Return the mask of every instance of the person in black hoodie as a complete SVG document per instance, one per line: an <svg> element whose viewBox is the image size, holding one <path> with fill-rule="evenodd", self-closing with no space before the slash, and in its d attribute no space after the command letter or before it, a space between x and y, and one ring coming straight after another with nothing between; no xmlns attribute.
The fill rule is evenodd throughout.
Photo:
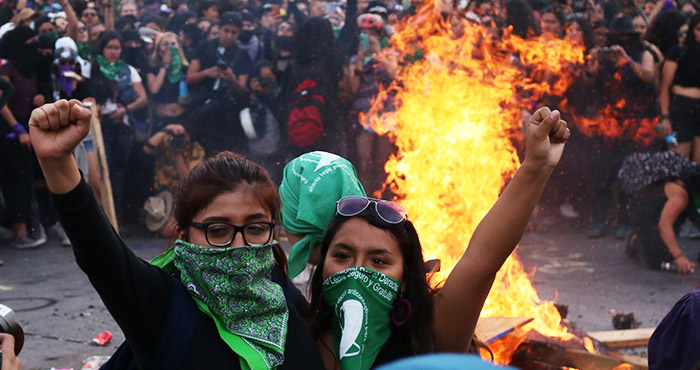
<svg viewBox="0 0 700 370"><path fill-rule="evenodd" d="M285 253L273 238L274 224L281 207L278 192L265 170L255 163L229 152L224 152L195 166L179 186L174 198L178 237L175 246L149 263L140 259L130 250L112 227L80 173L72 156L72 150L89 131L91 113L76 100L63 100L34 110L30 123L33 145L52 194L55 207L71 241L78 265L86 274L127 339L102 369L311 369L323 369L323 363L300 313L306 306L305 300L287 277Z"/></svg>
<svg viewBox="0 0 700 370"><path fill-rule="evenodd" d="M355 54L358 46L357 9L357 0L348 0L345 25L336 40L330 23L326 18L312 17L304 21L297 34L295 50L300 51L285 72L282 84L282 103L288 110L286 114L289 137L288 158L293 158L305 152L316 150L335 152L341 155L345 155L345 131L349 129L348 114L339 101L337 86L343 74L343 68L351 56ZM299 101L305 91L311 91L312 96L322 96L322 103L316 105L320 113L320 119L312 125L303 124L308 119L298 120L294 113L301 108ZM295 7L296 3L289 6Z"/></svg>
<svg viewBox="0 0 700 370"><path fill-rule="evenodd" d="M13 30L4 35L0 44L0 57L8 59L8 62L0 66L0 75L6 79L13 85L15 92L1 112L4 123L0 124L0 158L0 185L4 194L9 221L12 225L14 237L13 246L17 248L35 248L45 243L46 239L42 232L28 233L28 223L32 220L31 205L34 200L33 188L34 180L32 173L32 154L27 124L32 109L43 102L43 97L38 91L37 62L40 58L34 31L27 26L19 25Z"/></svg>

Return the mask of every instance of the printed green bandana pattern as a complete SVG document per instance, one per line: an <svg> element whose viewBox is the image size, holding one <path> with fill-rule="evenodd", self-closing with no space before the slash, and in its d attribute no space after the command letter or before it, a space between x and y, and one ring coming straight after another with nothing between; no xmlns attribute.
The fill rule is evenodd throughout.
<svg viewBox="0 0 700 370"><path fill-rule="evenodd" d="M371 368L379 352L391 335L390 313L400 290L400 284L395 280L381 273L358 266L354 266L331 276L323 283L322 288L324 300L333 311L332 322L332 335L341 370L367 370Z"/></svg>
<svg viewBox="0 0 700 370"><path fill-rule="evenodd" d="M238 336L262 357L268 369L275 369L283 363L289 313L282 288L270 280L274 261L272 246L277 243L255 246L220 248L205 247L178 240L174 250L174 264L180 270L182 283L195 300L203 302L214 320L229 332ZM240 356L244 351L236 351Z"/></svg>
<svg viewBox="0 0 700 370"><path fill-rule="evenodd" d="M114 81L121 68L123 64L123 60L120 59L113 63L108 61L99 53L96 58L101 72L108 80Z"/></svg>
<svg viewBox="0 0 700 370"><path fill-rule="evenodd" d="M171 58L169 62L169 67L167 71L167 77L169 82L174 83L179 82L181 78L182 72L182 63L180 55L178 49L174 45L170 45L171 54Z"/></svg>

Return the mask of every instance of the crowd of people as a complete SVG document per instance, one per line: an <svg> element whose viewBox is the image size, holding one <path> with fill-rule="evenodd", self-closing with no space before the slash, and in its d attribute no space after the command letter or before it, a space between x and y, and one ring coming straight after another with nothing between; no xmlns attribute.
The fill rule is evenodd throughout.
<svg viewBox="0 0 700 370"><path fill-rule="evenodd" d="M2 160L0 168L3 205L1 234L20 249L41 246L49 233L70 244L48 203L49 195L30 146L27 123L31 109L64 98L74 98L97 105L117 219L124 230L143 225L165 237L175 236L171 193L194 164L227 149L261 163L279 184L284 166L294 156L317 149L342 155L357 165L360 178L371 193L381 188L384 162L396 150L386 136L380 136L359 121L381 89L392 84L402 64L411 63L389 41L403 20L416 13L422 2L349 0L345 2L256 0L252 1L172 1L161 3L152 0L40 1L4 1L0 7L0 67ZM562 216L584 220L591 238L611 233L623 238L634 226L626 212L629 195L619 190L617 173L625 157L637 151L669 149L700 162L698 119L700 101L698 4L692 1L593 0L585 1L511 0L477 0L443 5L442 10L456 36L469 23L486 27L497 41L506 31L524 38L543 37L564 39L585 49L586 62L575 71L575 80L563 97L548 97L541 103L560 108L575 134L552 185L558 189L557 206ZM601 119L600 110L612 102L616 103L615 120L628 121L658 120L659 141L644 146L628 138L576 135L577 118ZM103 189L92 134L75 151L82 170L99 197Z"/></svg>
<svg viewBox="0 0 700 370"><path fill-rule="evenodd" d="M628 237L628 254L654 268L671 261L685 274L696 269L677 243L674 225L686 221L681 210L696 210L700 155L700 19L695 2L620 0L477 0L440 6L457 39L462 27L481 24L496 40L509 32L522 38L559 38L580 46L587 56L565 96L532 103L532 115L526 126L526 152L523 164L473 235L468 249L440 290L432 290L416 231L401 204L365 197L382 187L382 165L395 149L390 141L359 122L381 89L396 79L401 66L422 57L418 52L407 59L389 42L402 20L416 13L421 1L348 0L344 2L255 0L177 1L162 3L152 0L5 1L0 6L0 134L1 232L16 248L34 248L46 243L47 233L74 247L76 259L127 337L106 368L199 367L365 369L417 354L464 351L479 342L471 336L495 274L518 243L542 191L548 191L562 216L586 220L591 238L614 232ZM614 118L632 122L658 121L658 139L643 145L627 137L585 136L576 129L578 117L596 118L607 104L620 101ZM99 203L110 190L122 236L142 218L149 230L177 241L165 253L147 264L134 255L101 211ZM105 188L95 149L104 146L111 188ZM279 224L293 245L288 259L276 241ZM305 272L308 285L300 292L289 280ZM100 138L91 128L91 112L93 108L102 128ZM561 158L561 170L555 171L550 191L544 186ZM545 103L560 111L536 107ZM360 327L365 313L370 323Z"/></svg>

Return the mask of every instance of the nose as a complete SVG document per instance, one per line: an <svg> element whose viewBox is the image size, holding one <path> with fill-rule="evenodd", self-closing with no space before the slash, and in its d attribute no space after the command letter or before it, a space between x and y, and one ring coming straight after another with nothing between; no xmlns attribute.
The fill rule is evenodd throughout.
<svg viewBox="0 0 700 370"><path fill-rule="evenodd" d="M240 247L245 246L247 245L244 239L242 231L237 231L234 236L234 238L231 244L231 246L236 247Z"/></svg>

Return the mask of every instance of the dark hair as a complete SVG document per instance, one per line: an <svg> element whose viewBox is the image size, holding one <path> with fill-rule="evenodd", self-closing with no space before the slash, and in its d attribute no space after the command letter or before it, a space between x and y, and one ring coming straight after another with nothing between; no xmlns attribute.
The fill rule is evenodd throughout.
<svg viewBox="0 0 700 370"><path fill-rule="evenodd" d="M140 23L141 27L145 26L150 23L155 23L161 30L165 29L163 20L159 17L154 15L146 15L148 16L144 16Z"/></svg>
<svg viewBox="0 0 700 370"><path fill-rule="evenodd" d="M506 21L509 26L513 26L513 34L525 38L534 35L540 35L540 26L535 20L532 8L527 1L521 0L506 0L505 5L507 16Z"/></svg>
<svg viewBox="0 0 700 370"><path fill-rule="evenodd" d="M214 6L218 6L216 2L212 1L204 1L198 6L197 10L197 14L199 18L204 16L203 12Z"/></svg>
<svg viewBox="0 0 700 370"><path fill-rule="evenodd" d="M134 15L126 15L118 18L115 23L115 29L118 30L123 30L127 28L135 28L135 24L136 24L138 20L137 19Z"/></svg>
<svg viewBox="0 0 700 370"><path fill-rule="evenodd" d="M239 13L235 12L226 12L224 13L223 13L220 19L220 26L223 26L228 24L236 26L238 29L242 29L243 23L243 21Z"/></svg>
<svg viewBox="0 0 700 370"><path fill-rule="evenodd" d="M119 90L117 82L109 80L103 75L96 59L92 60L91 73L91 84L94 90L95 99L98 104L104 104L104 102L111 98L115 98ZM98 49L95 58L99 55L101 55L104 49L109 42L116 39L123 47L123 41L118 32L114 31L104 31L98 40ZM121 60L124 55L120 55Z"/></svg>
<svg viewBox="0 0 700 370"><path fill-rule="evenodd" d="M682 25L686 23L687 17L680 11L674 9L671 9L660 12L649 26L647 33L648 37L647 39L658 47L662 54L667 54L670 49L678 43L678 31Z"/></svg>
<svg viewBox="0 0 700 370"><path fill-rule="evenodd" d="M204 37L203 33L196 24L189 23L191 24L186 24L182 27L181 31L185 36L191 40L191 48L196 50L196 49L202 41Z"/></svg>
<svg viewBox="0 0 700 370"><path fill-rule="evenodd" d="M276 222L281 209L281 202L279 194L267 171L262 166L239 155L225 150L213 157L208 158L194 167L175 189L174 194L174 217L179 228L187 235L187 231L195 215L207 206L218 196L224 193L237 191L243 185L249 186L255 196L273 217ZM280 269L286 273L286 256L279 244L274 247L275 261Z"/></svg>
<svg viewBox="0 0 700 370"><path fill-rule="evenodd" d="M320 302L325 260L331 243L336 234L347 221L355 217L361 218L367 221L370 225L390 232L398 244L403 258L403 297L411 303L412 309L411 314L403 326L392 326L392 335L406 343L413 354L431 353L435 351L435 338L433 330L433 298L435 291L431 290L427 280L421 245L416 231L412 223L407 220L398 224L389 224L382 220L374 211L374 207L369 207L364 212L352 217L345 217L337 214L328 227L321 244L321 259L313 274L311 282L311 298L310 311L307 319L313 336L317 339L321 337L330 324L330 317L322 315L319 309L321 304L326 304Z"/></svg>
<svg viewBox="0 0 700 370"><path fill-rule="evenodd" d="M696 40L695 35L693 31L700 21L700 13L697 13L692 16L688 22L688 33L685 39L684 45L685 43L686 48L698 50L700 43Z"/></svg>
<svg viewBox="0 0 700 370"><path fill-rule="evenodd" d="M176 34L178 34L189 19L196 19L196 14L193 12L188 10L186 11L178 12L171 18L167 26L167 30Z"/></svg>

